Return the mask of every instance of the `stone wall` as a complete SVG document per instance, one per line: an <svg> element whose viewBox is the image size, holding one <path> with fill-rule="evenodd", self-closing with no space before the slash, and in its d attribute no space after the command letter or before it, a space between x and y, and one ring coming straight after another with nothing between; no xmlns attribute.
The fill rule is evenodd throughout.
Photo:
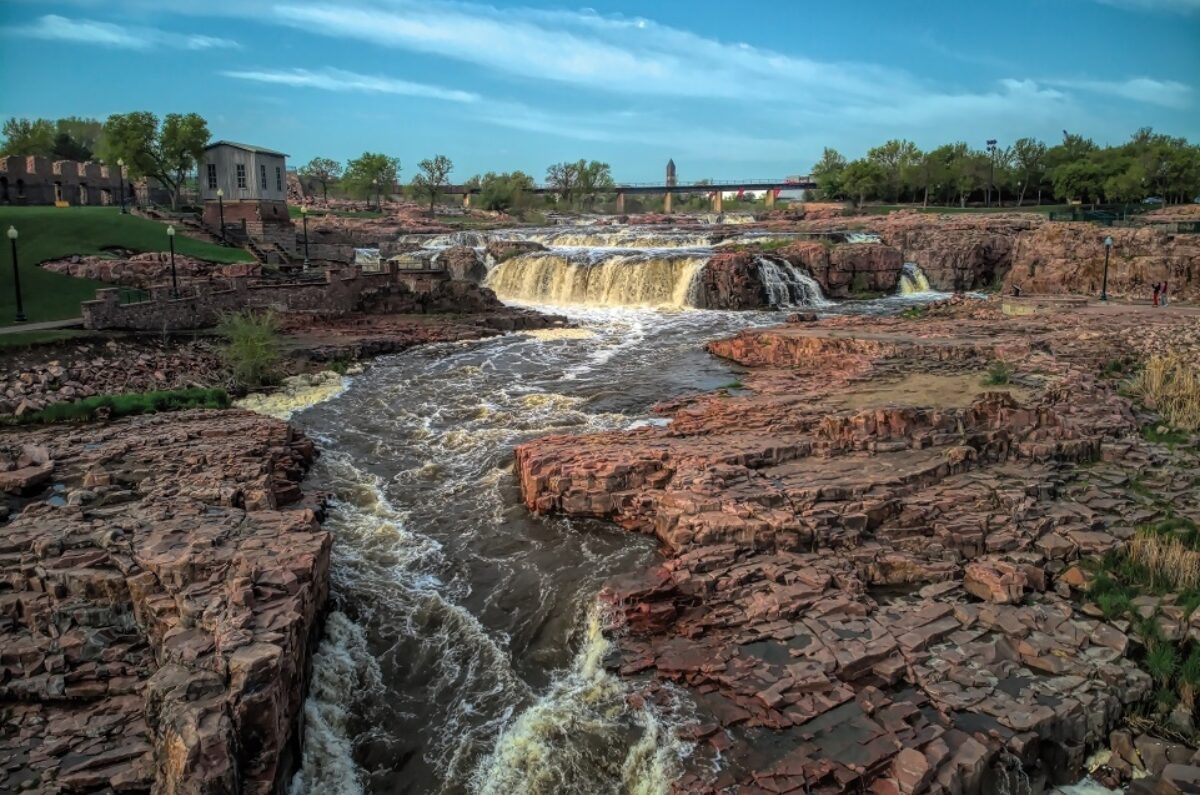
<svg viewBox="0 0 1200 795"><path fill-rule="evenodd" d="M123 329L147 331L168 331L208 327L216 324L222 314L247 309L316 313L325 316L340 316L378 305L385 296L389 311L422 311L426 302L450 277L443 271L405 272L391 266L383 272L366 274L353 267L327 272L326 282L298 282L285 284L253 283L246 277L230 278L227 289L215 289L208 285L194 285L178 298L172 298L170 286L159 286L151 289L152 300L128 304L121 304L119 289L97 290L97 299L80 304L85 327L92 329Z"/></svg>
<svg viewBox="0 0 1200 795"><path fill-rule="evenodd" d="M205 201L202 217L203 224L212 229L219 229L222 219L227 227L241 226L250 237L261 244L276 244L290 254L298 253L296 225L290 218L286 202L265 200L227 200L223 202Z"/></svg>
<svg viewBox="0 0 1200 795"><path fill-rule="evenodd" d="M74 205L103 205L120 204L121 179L117 169L95 162L55 161L42 157L9 156L0 158L0 204L49 205L60 199ZM124 184L128 203L134 200L134 185L126 179Z"/></svg>

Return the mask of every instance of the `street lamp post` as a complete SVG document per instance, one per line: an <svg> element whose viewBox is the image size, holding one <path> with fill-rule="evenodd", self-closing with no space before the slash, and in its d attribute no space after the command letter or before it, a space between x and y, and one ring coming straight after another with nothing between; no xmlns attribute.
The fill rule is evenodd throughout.
<svg viewBox="0 0 1200 795"><path fill-rule="evenodd" d="M1023 181L1019 180L1017 184L1018 203L1018 207L1023 206L1023 193L1022 191Z"/></svg>
<svg viewBox="0 0 1200 795"><path fill-rule="evenodd" d="M126 202L124 176L124 160L119 158L117 162L119 174L120 206L120 212L123 214L127 213Z"/></svg>
<svg viewBox="0 0 1200 795"><path fill-rule="evenodd" d="M23 308L22 294L20 284L19 275L17 242L18 236L18 232L15 226L10 226L7 231L7 235L11 243L12 264L16 307L16 314L15 318L16 322L22 322L26 321L26 317Z"/></svg>
<svg viewBox="0 0 1200 795"><path fill-rule="evenodd" d="M216 194L218 199L219 209L220 237L222 245L227 245L225 228L223 210L223 189L218 188Z"/></svg>
<svg viewBox="0 0 1200 795"><path fill-rule="evenodd" d="M988 158L991 162L991 176L988 180L988 207L991 207L991 192L996 189L996 138L988 138Z"/></svg>
<svg viewBox="0 0 1200 795"><path fill-rule="evenodd" d="M1111 236L1106 236L1104 241L1105 251L1105 260L1102 284L1102 290L1100 300L1104 302L1108 302L1107 288L1107 284L1110 254L1113 246L1113 241Z"/></svg>
<svg viewBox="0 0 1200 795"><path fill-rule="evenodd" d="M172 281L172 292L173 298L178 299L179 297L175 259L175 239L176 231L173 225L168 225L166 232L169 238L170 248L170 258Z"/></svg>
<svg viewBox="0 0 1200 795"><path fill-rule="evenodd" d="M307 206L302 206L301 211L303 227L304 255L303 267L307 271L310 266L308 241L307 220L308 210Z"/></svg>

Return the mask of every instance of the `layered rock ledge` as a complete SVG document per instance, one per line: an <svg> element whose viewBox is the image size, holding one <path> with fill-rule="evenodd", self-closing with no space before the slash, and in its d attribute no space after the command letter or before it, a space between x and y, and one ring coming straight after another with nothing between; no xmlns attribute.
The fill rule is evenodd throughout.
<svg viewBox="0 0 1200 795"><path fill-rule="evenodd" d="M128 419L109 424L5 434L0 439L11 476L23 458L42 460L46 475L30 480L7 479L7 508L17 515L0 529L0 755L0 792L270 793L278 791L294 765L308 662L328 588L330 535L318 525L319 500L305 496L298 485L315 454L312 442L284 423L248 413L197 411Z"/></svg>
<svg viewBox="0 0 1200 795"><path fill-rule="evenodd" d="M1166 341L1200 356L1200 329L1192 316L1091 312L1011 318L987 305L936 310L926 320L841 318L744 333L709 345L710 351L749 367L747 394L701 396L661 407L672 422L664 428L540 439L516 449L523 500L535 511L601 519L659 537L668 557L662 565L615 580L604 593L619 620L617 669L640 680L649 699L668 681L688 689L701 718L688 734L700 744L677 791L759 793L973 793L1021 790L1079 779L1087 752L1109 742L1109 733L1154 687L1131 658L1140 641L1123 622L1108 622L1081 597L1081 559L1120 547L1138 525L1173 514L1200 519L1200 497L1192 487L1197 456L1142 441L1134 406L1103 373L1112 356L1152 350ZM1173 605L1161 605L1165 636L1200 633L1200 622ZM1015 368L1010 384L985 387L983 372L998 359ZM1165 504L1126 486L1135 480Z"/></svg>

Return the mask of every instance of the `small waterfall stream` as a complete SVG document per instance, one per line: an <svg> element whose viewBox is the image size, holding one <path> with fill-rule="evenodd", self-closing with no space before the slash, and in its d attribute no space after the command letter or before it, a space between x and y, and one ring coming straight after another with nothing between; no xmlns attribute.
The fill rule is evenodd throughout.
<svg viewBox="0 0 1200 795"><path fill-rule="evenodd" d="M932 292L931 286L922 270L914 263L904 263L899 285L899 294L904 296Z"/></svg>
<svg viewBox="0 0 1200 795"><path fill-rule="evenodd" d="M820 286L809 274L785 261L777 261L767 257L758 257L760 277L767 291L771 308L816 307L828 306L829 302L824 297Z"/></svg>

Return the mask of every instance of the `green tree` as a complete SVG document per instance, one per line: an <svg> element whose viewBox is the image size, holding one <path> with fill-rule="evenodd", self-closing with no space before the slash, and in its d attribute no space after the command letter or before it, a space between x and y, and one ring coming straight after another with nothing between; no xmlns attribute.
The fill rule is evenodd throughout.
<svg viewBox="0 0 1200 795"><path fill-rule="evenodd" d="M886 181L886 174L877 162L863 159L851 162L846 167L842 176L842 182L843 190L860 206L869 198L878 197L883 189Z"/></svg>
<svg viewBox="0 0 1200 795"><path fill-rule="evenodd" d="M399 159L379 153L364 152L359 158L348 161L343 177L343 183L352 194L366 198L369 202L371 197L375 195L377 206L382 207L382 194L385 188L390 194L401 172Z"/></svg>
<svg viewBox="0 0 1200 795"><path fill-rule="evenodd" d="M520 171L499 174L490 172L480 177L474 177L468 184L480 187L479 206L483 209L494 211L506 211L524 206L530 193L535 187L534 178Z"/></svg>
<svg viewBox="0 0 1200 795"><path fill-rule="evenodd" d="M341 177L343 170L341 164L337 161L329 158L315 157L306 164L298 169L298 175L305 179L317 182L321 185L324 201L328 201L328 186Z"/></svg>
<svg viewBox="0 0 1200 795"><path fill-rule="evenodd" d="M921 152L911 141L894 139L868 151L867 160L877 165L883 175L888 198L894 201L899 201L905 173L919 163Z"/></svg>
<svg viewBox="0 0 1200 795"><path fill-rule="evenodd" d="M842 181L847 164L846 158L833 148L826 147L823 152L822 157L811 169L811 178L816 181L822 198L827 199L838 199L844 197Z"/></svg>
<svg viewBox="0 0 1200 795"><path fill-rule="evenodd" d="M148 112L134 112L126 114L114 114L107 119L103 127L102 152L106 161L113 162L122 158L131 178L148 177L156 179L171 191L172 208L177 208L180 192L185 180L201 157L210 136L206 121L197 114L167 114L160 125L156 116Z"/></svg>
<svg viewBox="0 0 1200 795"><path fill-rule="evenodd" d="M1033 138L1023 137L1015 141L1012 149L1013 161L1019 175L1018 206L1022 206L1026 191L1033 185L1038 185L1038 200L1040 205L1041 184L1044 177L1045 160L1047 149L1045 144Z"/></svg>
<svg viewBox="0 0 1200 795"><path fill-rule="evenodd" d="M55 120L55 151L56 157L68 152L74 157L65 157L62 159L90 160L99 149L103 130L103 123L97 119L72 116Z"/></svg>
<svg viewBox="0 0 1200 795"><path fill-rule="evenodd" d="M5 156L33 156L52 157L54 148L55 128L50 121L42 119L11 118L4 122L2 130L4 139L0 152Z"/></svg>
<svg viewBox="0 0 1200 795"><path fill-rule="evenodd" d="M546 177L547 184L555 189L556 193L570 205L576 197L589 201L596 193L610 190L615 184L612 178L609 164L596 160L588 161L581 159L574 162L565 162L551 165L547 170Z"/></svg>
<svg viewBox="0 0 1200 795"><path fill-rule="evenodd" d="M447 185L448 178L453 169L453 162L444 155L437 155L432 159L421 160L419 164L420 172L412 179L412 187L416 195L429 197L430 211L432 215L438 197Z"/></svg>

